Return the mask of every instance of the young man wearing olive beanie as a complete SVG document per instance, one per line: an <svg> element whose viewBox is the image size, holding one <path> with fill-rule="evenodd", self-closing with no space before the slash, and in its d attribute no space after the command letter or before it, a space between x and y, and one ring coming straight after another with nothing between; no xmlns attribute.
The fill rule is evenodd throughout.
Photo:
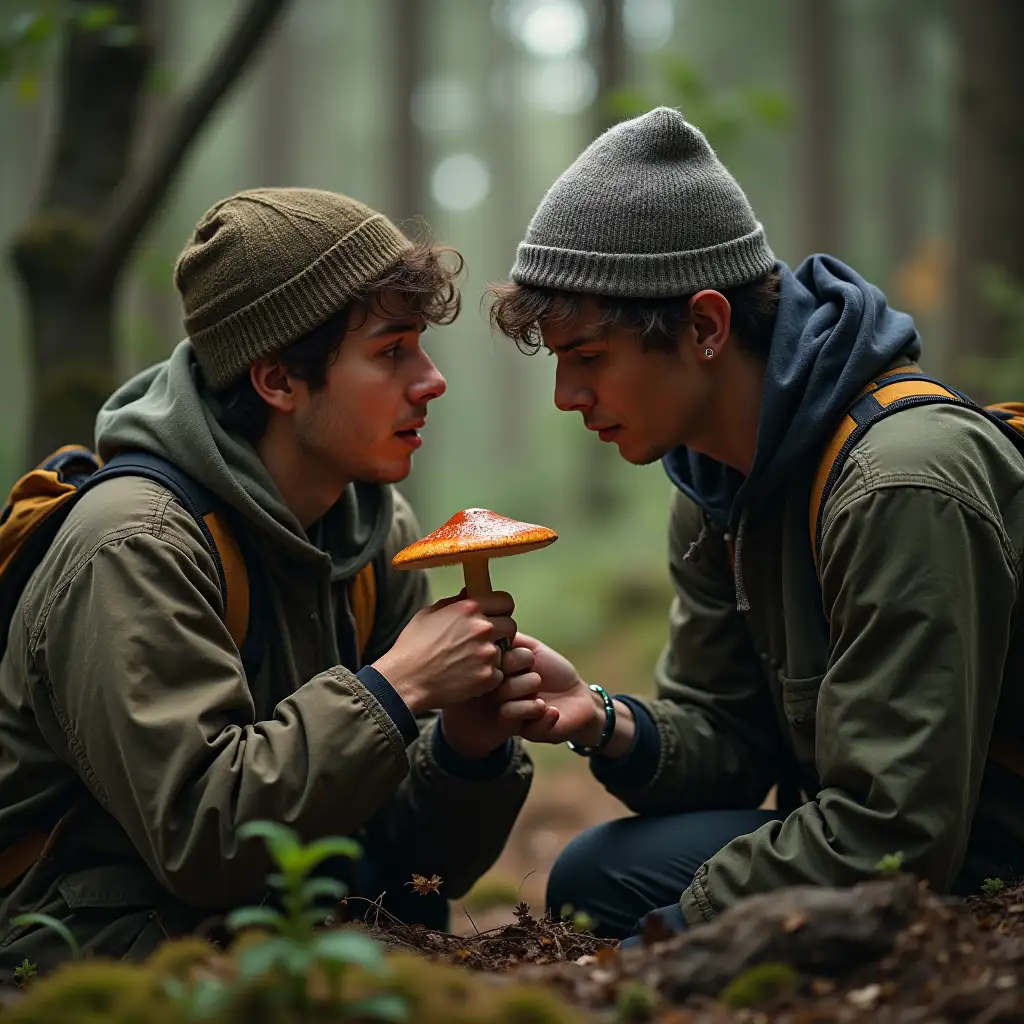
<svg viewBox="0 0 1024 1024"><path fill-rule="evenodd" d="M1008 757L999 736L1024 736L1024 706L1018 694L1024 663L1018 607L1019 568L1024 547L1024 461L1004 429L977 409L956 402L889 405L861 391L889 370L889 387L912 388L921 342L910 317L889 308L880 290L833 256L813 254L793 270L776 259L745 195L698 130L673 109L661 108L610 129L585 150L544 196L527 230L508 283L494 287L493 323L524 347L546 347L557 359L554 400L637 466L661 460L672 484L669 569L675 593L653 698L612 697L588 688L565 659L529 636L516 641L534 652L549 711L522 735L547 742L569 741L604 786L638 814L578 836L553 867L548 903L586 909L608 936L629 936L641 915L654 911L677 929L709 920L746 896L798 884L844 885L871 878L881 857L900 850L904 865L942 891L971 892L988 876L1017 877L1024 869L1024 757ZM858 429L841 448L832 441L840 423ZM778 810L758 809L777 782ZM820 531L812 538L810 522L820 507Z"/></svg>
<svg viewBox="0 0 1024 1024"><path fill-rule="evenodd" d="M445 926L448 898L462 894L498 856L527 793L532 769L515 734L518 716L536 713L534 699L499 703L491 694L501 679L496 641L516 633L508 594L430 604L423 573L392 571L391 556L421 534L410 508L391 486L406 477L431 402L443 394L446 383L420 343L424 327L454 320L460 299L443 249L412 243L381 214L346 196L309 189L261 189L230 196L205 213L174 268L188 335L165 361L130 380L108 400L97 419L97 444L104 461L128 452L159 458L202 488L244 554L248 575L248 633L239 650L224 603L239 582L227 572L227 541L206 536L198 520L164 483L130 473L107 480L82 494L23 594L0 670L0 864L5 874L25 835L51 833L46 853L4 879L0 963L7 972L26 958L45 970L68 954L59 936L47 928L10 926L15 914L40 910L64 922L84 949L110 956L143 957L159 941L237 906L263 901L270 864L261 841L238 839L239 826L259 818L284 823L307 842L326 835L355 836L366 854L348 874L355 891L405 919ZM439 896L419 896L407 888L413 872L444 879ZM365 616L352 581L367 581L373 618L368 636L358 635ZM523 650L505 658L510 671L528 670L533 656ZM527 671L516 685L536 691L540 680Z"/></svg>

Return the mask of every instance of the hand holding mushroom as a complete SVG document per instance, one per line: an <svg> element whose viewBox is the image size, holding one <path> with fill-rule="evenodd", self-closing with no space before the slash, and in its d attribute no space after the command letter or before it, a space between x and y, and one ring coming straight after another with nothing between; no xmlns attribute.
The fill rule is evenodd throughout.
<svg viewBox="0 0 1024 1024"><path fill-rule="evenodd" d="M484 509L469 509L457 514L435 532L397 553L392 563L395 568L406 569L462 564L466 584L464 600L455 602L483 609L498 596L492 589L488 566L489 559L523 553L545 547L558 538L555 532L543 527L511 520ZM441 724L447 742L463 756L479 758L502 746L508 738L519 733L525 724L540 719L548 708L535 696L542 680L532 671L533 655L528 649L509 650L515 628L511 632L495 630L490 651L492 666L501 663L506 675L499 694L494 686L484 695L459 703L449 702L443 705Z"/></svg>

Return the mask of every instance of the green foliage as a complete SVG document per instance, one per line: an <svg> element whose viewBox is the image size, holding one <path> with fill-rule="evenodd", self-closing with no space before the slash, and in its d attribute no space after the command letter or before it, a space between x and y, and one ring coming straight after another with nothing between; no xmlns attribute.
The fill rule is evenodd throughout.
<svg viewBox="0 0 1024 1024"><path fill-rule="evenodd" d="M35 977L38 971L38 966L26 958L16 967L13 973L13 978L16 984L20 986Z"/></svg>
<svg viewBox="0 0 1024 1024"><path fill-rule="evenodd" d="M722 991L718 999L731 1009L737 1009L759 1005L786 995L795 990L799 982L799 976L795 970L787 964L774 962L768 962L756 965L735 978Z"/></svg>
<svg viewBox="0 0 1024 1024"><path fill-rule="evenodd" d="M26 925L37 924L50 929L60 935L67 945L73 958L77 959L81 957L81 950L75 938L64 923L49 915L41 913L26 913L13 918L10 923L14 927L20 927Z"/></svg>
<svg viewBox="0 0 1024 1024"><path fill-rule="evenodd" d="M637 89L618 90L609 97L609 112L619 118L635 117L659 104L677 107L688 120L700 128L720 156L724 156L745 135L753 128L762 127L774 130L788 126L791 119L791 106L786 96L779 92L759 87L724 90L715 88L689 59L675 54L663 59L660 64L662 82L653 94Z"/></svg>
<svg viewBox="0 0 1024 1024"><path fill-rule="evenodd" d="M316 903L322 896L340 901L348 891L337 879L311 877L313 871L331 857L357 858L361 852L358 844L348 838L325 838L304 846L294 831L276 822L262 821L245 824L239 831L241 839L263 838L277 870L267 880L278 892L284 912L265 906L239 908L227 917L228 927L234 931L261 929L270 934L238 951L234 983L207 976L191 986L176 978L167 979L165 990L191 1020L209 1020L234 1001L236 996L251 986L273 978L278 998L292 1010L304 1012L313 1005L309 982L312 971L326 978L329 1003L361 1019L395 1021L405 1019L403 1005L395 997L375 997L350 1005L340 994L344 971L356 966L372 974L383 973L384 963L381 947L369 937L350 931L318 931L316 927L328 917L330 912Z"/></svg>
<svg viewBox="0 0 1024 1024"><path fill-rule="evenodd" d="M998 877L993 877L984 879L982 885L982 893L988 897L993 897L997 896L1005 890L1005 883L1003 879Z"/></svg>
<svg viewBox="0 0 1024 1024"><path fill-rule="evenodd" d="M657 992L641 982L633 981L623 985L618 992L615 1011L617 1024L631 1024L652 1020L658 1008L659 998Z"/></svg>
<svg viewBox="0 0 1024 1024"><path fill-rule="evenodd" d="M884 855L875 865L875 870L884 875L893 875L898 874L903 870L904 858L904 853L900 851Z"/></svg>
<svg viewBox="0 0 1024 1024"><path fill-rule="evenodd" d="M116 8L112 4L93 2L74 2L70 0L36 0L36 2L21 2L16 13L0 17L0 85L12 79L19 99L28 104L38 97L40 77L55 56L62 37L69 31L99 33L106 45L129 45L137 40L138 33L136 27L118 24Z"/></svg>

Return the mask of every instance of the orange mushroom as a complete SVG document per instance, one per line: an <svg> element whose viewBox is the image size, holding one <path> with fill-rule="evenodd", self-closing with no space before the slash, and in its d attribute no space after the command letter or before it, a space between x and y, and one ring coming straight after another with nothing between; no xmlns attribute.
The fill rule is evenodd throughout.
<svg viewBox="0 0 1024 1024"><path fill-rule="evenodd" d="M458 513L432 533L401 550L391 560L395 569L431 568L462 563L468 598L492 592L488 563L490 559L520 554L546 547L557 539L557 532L545 527L517 521L481 508L471 508Z"/></svg>
<svg viewBox="0 0 1024 1024"><path fill-rule="evenodd" d="M546 547L557 539L557 533L547 527L516 521L479 507L460 511L434 532L399 551L391 560L395 569L419 569L462 564L467 597L478 597L492 592L488 563L490 559L520 554ZM502 641L500 647L506 651L510 645L509 641Z"/></svg>

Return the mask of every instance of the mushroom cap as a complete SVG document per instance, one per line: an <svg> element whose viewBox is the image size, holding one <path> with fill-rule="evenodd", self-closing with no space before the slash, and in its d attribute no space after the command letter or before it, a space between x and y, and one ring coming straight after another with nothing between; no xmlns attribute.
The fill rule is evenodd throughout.
<svg viewBox="0 0 1024 1024"><path fill-rule="evenodd" d="M397 569L428 568L461 563L469 556L477 554L492 558L519 554L546 547L557 539L557 532L545 527L517 521L481 508L472 508L461 511L432 533L401 550L392 558L392 566Z"/></svg>

